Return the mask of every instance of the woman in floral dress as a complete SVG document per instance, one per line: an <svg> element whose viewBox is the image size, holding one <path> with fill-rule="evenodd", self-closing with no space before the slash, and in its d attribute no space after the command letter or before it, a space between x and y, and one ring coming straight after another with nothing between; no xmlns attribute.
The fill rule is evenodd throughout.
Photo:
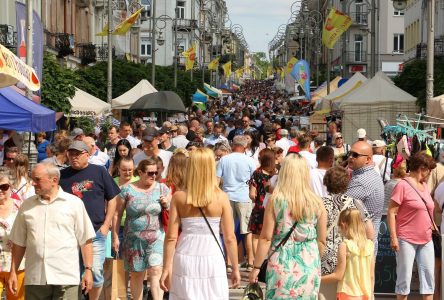
<svg viewBox="0 0 444 300"><path fill-rule="evenodd" d="M276 173L275 156L274 150L269 149L262 149L259 154L260 167L254 172L250 181L250 197L254 204L250 218L249 225L249 229L253 235L253 253L255 253L260 233L262 229L265 209L264 204L265 195L268 191L270 184L270 179Z"/></svg>
<svg viewBox="0 0 444 300"><path fill-rule="evenodd" d="M123 255L125 270L130 272L130 285L132 296L134 300L141 300L143 292L143 281L147 269L150 275L150 288L152 296L154 300L159 300L163 298L163 292L160 288L159 281L162 269L163 255L164 230L159 220L162 208L169 208L171 193L166 185L155 181L157 175L158 175L156 159L148 159L140 162L136 170L140 178L137 182L129 184L122 188L118 198L117 215L113 223L113 233L117 233L119 229L123 210L126 209L126 216L123 237ZM116 252L119 248L119 242L118 238L113 238L113 247Z"/></svg>
<svg viewBox="0 0 444 300"><path fill-rule="evenodd" d="M295 222L297 222L295 229L286 243L279 248L270 258L267 265L266 282L266 299L317 299L320 285L321 273L321 267L320 258L325 248L327 215L321 199L313 192L310 186L309 166L305 159L297 154L290 154L284 160L279 175L277 185L265 208L264 223L260 237L254 263L254 268L249 277L251 283L256 282L260 267L270 250L275 248L278 243L285 237Z"/></svg>

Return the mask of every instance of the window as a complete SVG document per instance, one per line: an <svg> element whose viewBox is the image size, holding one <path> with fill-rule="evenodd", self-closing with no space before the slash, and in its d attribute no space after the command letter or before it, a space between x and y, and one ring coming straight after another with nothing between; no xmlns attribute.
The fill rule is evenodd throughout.
<svg viewBox="0 0 444 300"><path fill-rule="evenodd" d="M354 38L355 40L354 45L355 49L354 56L354 61L357 62L361 62L364 60L363 45L363 36L360 34L355 34Z"/></svg>
<svg viewBox="0 0 444 300"><path fill-rule="evenodd" d="M140 44L140 56L151 56L151 39L148 37L141 37Z"/></svg>
<svg viewBox="0 0 444 300"><path fill-rule="evenodd" d="M178 39L177 42L177 52L179 55L183 52L187 50L186 45L186 40L184 39Z"/></svg>
<svg viewBox="0 0 444 300"><path fill-rule="evenodd" d="M185 1L177 1L176 7L177 6L176 14L176 18L180 19L184 19L185 17Z"/></svg>
<svg viewBox="0 0 444 300"><path fill-rule="evenodd" d="M395 8L394 12L394 16L404 16L405 11L403 10L396 10Z"/></svg>
<svg viewBox="0 0 444 300"><path fill-rule="evenodd" d="M150 0L141 0L141 4L144 8L144 9L141 14L141 19L145 19L151 17L151 7Z"/></svg>
<svg viewBox="0 0 444 300"><path fill-rule="evenodd" d="M403 53L404 51L404 34L394 34L393 41L393 52L398 53Z"/></svg>

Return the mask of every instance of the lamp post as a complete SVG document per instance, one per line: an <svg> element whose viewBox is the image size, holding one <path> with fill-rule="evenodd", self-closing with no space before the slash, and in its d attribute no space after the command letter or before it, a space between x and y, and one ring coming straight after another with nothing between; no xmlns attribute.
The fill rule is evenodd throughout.
<svg viewBox="0 0 444 300"><path fill-rule="evenodd" d="M159 34L156 40L159 46L163 46L165 42L165 40L162 34L162 30L166 28L167 24L165 23L170 20L173 24L174 29L173 42L172 44L174 53L173 57L174 79L174 87L177 88L177 14L178 9L176 6L175 11L176 15L175 19L167 15L162 15L155 19L154 20L154 29L159 31ZM158 21L160 21L162 25L159 25ZM154 53L157 49L153 49Z"/></svg>

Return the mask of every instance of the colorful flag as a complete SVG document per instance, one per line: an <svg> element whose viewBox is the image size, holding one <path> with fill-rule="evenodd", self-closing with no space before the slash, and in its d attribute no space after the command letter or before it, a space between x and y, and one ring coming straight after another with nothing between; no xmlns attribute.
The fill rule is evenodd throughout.
<svg viewBox="0 0 444 300"><path fill-rule="evenodd" d="M195 106L201 110L206 110L206 104L202 102L194 102L193 100L193 106Z"/></svg>
<svg viewBox="0 0 444 300"><path fill-rule="evenodd" d="M196 57L196 44L193 44L187 51L183 52L182 53L182 57L183 55L186 59L185 68L186 71L192 70L193 68Z"/></svg>
<svg viewBox="0 0 444 300"><path fill-rule="evenodd" d="M97 33L96 36L107 36L108 34L109 28L108 23L106 23L103 28L101 32Z"/></svg>
<svg viewBox="0 0 444 300"><path fill-rule="evenodd" d="M310 70L308 62L304 60L299 60L294 66L290 74L299 84L301 86L305 93L306 97L307 100L311 100L310 85Z"/></svg>
<svg viewBox="0 0 444 300"><path fill-rule="evenodd" d="M241 78L244 72L244 68L240 68L235 71L236 77L240 78L240 76Z"/></svg>
<svg viewBox="0 0 444 300"><path fill-rule="evenodd" d="M116 26L113 32L113 35L125 35L136 22L140 14L144 8L143 7L137 11L128 18Z"/></svg>
<svg viewBox="0 0 444 300"><path fill-rule="evenodd" d="M292 57L288 62L286 67L286 71L285 71L287 74L291 72L294 66L298 61L296 57Z"/></svg>
<svg viewBox="0 0 444 300"><path fill-rule="evenodd" d="M333 7L328 15L323 28L322 37L322 42L327 48L332 49L339 38L347 29L351 26L352 22L351 18L342 12L338 10Z"/></svg>
<svg viewBox="0 0 444 300"><path fill-rule="evenodd" d="M217 68L219 64L220 57L214 59L209 63L208 68L208 70L217 70Z"/></svg>
<svg viewBox="0 0 444 300"><path fill-rule="evenodd" d="M231 68L231 64L232 64L230 60L229 62L228 62L224 64L223 63L223 68L225 77L230 77L231 73L232 73Z"/></svg>

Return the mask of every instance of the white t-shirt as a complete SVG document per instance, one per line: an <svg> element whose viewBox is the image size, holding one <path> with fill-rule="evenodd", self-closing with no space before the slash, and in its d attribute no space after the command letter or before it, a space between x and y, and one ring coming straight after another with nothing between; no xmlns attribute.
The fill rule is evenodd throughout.
<svg viewBox="0 0 444 300"><path fill-rule="evenodd" d="M276 146L281 148L285 151L283 151L283 156L285 157L287 154L288 150L290 147L295 145L295 143L287 138L288 137L282 137L280 140L276 141Z"/></svg>
<svg viewBox="0 0 444 300"><path fill-rule="evenodd" d="M316 168L310 170L310 175L311 183L313 190L317 195L321 197L325 197L328 196L327 187L323 184L323 180L327 170Z"/></svg>
<svg viewBox="0 0 444 300"><path fill-rule="evenodd" d="M380 175L381 173L381 178L382 176L382 172L383 174L386 162L386 159L384 155L375 154L377 155L373 155L373 161L375 165L375 170L377 170ZM386 167L385 177L385 181L389 181L391 176L391 169L392 159L390 158L388 158L387 169Z"/></svg>
<svg viewBox="0 0 444 300"><path fill-rule="evenodd" d="M440 209L442 209L444 204L444 182L443 182L439 184L434 193L434 197ZM441 222L441 232L443 232L444 228L444 222ZM443 209L442 216L442 220L444 220L444 211Z"/></svg>
<svg viewBox="0 0 444 300"><path fill-rule="evenodd" d="M164 170L161 175L163 177L161 178L166 178L167 173L168 169L169 162L173 154L172 152L163 150L164 149L159 149L159 153L158 155L162 160L164 168ZM136 168L140 162L141 161L148 158L144 151L140 152L133 157Z"/></svg>
<svg viewBox="0 0 444 300"><path fill-rule="evenodd" d="M299 154L306 159L309 165L312 169L317 168L317 166L316 155L307 151L303 150L305 151L300 151Z"/></svg>

